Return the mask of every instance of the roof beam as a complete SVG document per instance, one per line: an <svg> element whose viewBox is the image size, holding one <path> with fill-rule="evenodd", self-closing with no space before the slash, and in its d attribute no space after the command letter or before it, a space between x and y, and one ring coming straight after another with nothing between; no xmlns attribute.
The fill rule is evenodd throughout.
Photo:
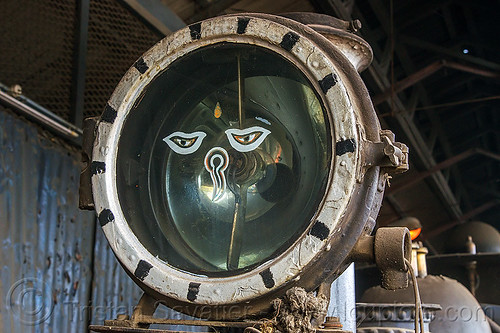
<svg viewBox="0 0 500 333"><path fill-rule="evenodd" d="M467 55L442 46L436 45L435 44L412 37L404 35L398 35L398 40L405 44L413 46L422 49L437 53L442 55L446 55L454 58L485 67L492 70L499 71L500 69L500 64L467 54Z"/></svg>
<svg viewBox="0 0 500 333"><path fill-rule="evenodd" d="M455 23L453 22L453 18L450 10L449 7L443 7L442 10L443 18L448 32L452 40L456 38L457 34L456 28L455 27Z"/></svg>
<svg viewBox="0 0 500 333"><path fill-rule="evenodd" d="M500 130L493 129L489 128L485 129L486 128L481 128L469 132L466 136L461 135L461 136L457 138L453 138L452 140L455 147L463 147L469 145L470 143L480 139L481 137L493 134L497 136L498 137L500 137Z"/></svg>
<svg viewBox="0 0 500 333"><path fill-rule="evenodd" d="M493 197L499 200L500 200L500 192L491 186L494 181L490 181L489 183L483 184L472 183L467 183L465 187L470 188L477 192L485 194Z"/></svg>
<svg viewBox="0 0 500 333"><path fill-rule="evenodd" d="M456 72L451 75L447 76L448 80L447 84L439 87L434 87L433 92L433 96L435 96L435 100L441 100L449 96L446 95L450 94L453 96L457 95L455 90L460 89L460 88L465 89L465 85L469 82L477 79L477 76L468 75L466 76L459 72Z"/></svg>
<svg viewBox="0 0 500 333"><path fill-rule="evenodd" d="M395 26L396 24L400 30L404 29L415 23L420 21L426 18L431 15L436 13L436 11L450 4L452 0L428 0L430 1L403 2L409 4L405 8L401 8L396 12L395 19Z"/></svg>
<svg viewBox="0 0 500 333"><path fill-rule="evenodd" d="M442 68L450 68L469 73L481 76L498 79L500 78L500 72L495 72L490 70L486 70L472 66L460 64L456 62L451 62L444 60L440 60L434 62L427 66L419 70L414 72L405 78L395 83L392 89L388 89L383 93L373 97L373 101L374 105L377 105L388 99L392 93L396 93L400 92L432 75Z"/></svg>
<svg viewBox="0 0 500 333"><path fill-rule="evenodd" d="M419 130L407 112L396 112L394 117L405 134L408 137L409 143L412 148L412 155L419 159L425 168L429 169L436 164ZM453 193L441 172L437 172L430 176L447 207L451 215L456 218L462 215L460 207ZM386 75L382 71L378 63L375 58L371 66L367 70L377 86L383 91L387 90L391 85ZM398 96L394 96L393 101L396 108L401 111L405 111L405 107ZM345 20L350 20L351 16L346 16L346 13L338 11L336 15ZM355 16L363 21L361 22L366 22L362 17L361 13L355 9ZM361 34L368 35L370 31L365 27ZM338 0L328 0L331 1L340 1ZM380 122L384 123L383 118ZM369 37L367 40L371 40Z"/></svg>
<svg viewBox="0 0 500 333"><path fill-rule="evenodd" d="M413 134L414 138L420 142L411 143L414 150L415 144L419 145L419 149L423 152L418 156L428 170L436 163L432 156L432 150L428 149L422 135L412 119L413 112L408 112L407 107L397 107L404 112L397 112L394 118L404 118L397 120L402 124L406 124L412 127L404 132L410 139ZM440 171L432 176L438 190L441 194L448 209L452 216L457 217L462 214L459 202L450 187L446 178ZM390 18L382 2L378 0L370 2L370 4L386 34L390 35ZM448 157L452 156L452 152L446 139L439 118L435 113L429 112L428 116L433 126L437 128L439 133L438 138L440 143ZM415 73L416 71L412 62L406 50L400 44L396 44L394 50L406 72ZM430 105L425 90L419 84L418 88L421 93L420 98L421 102L425 105ZM456 179L459 187L461 183L459 171L452 167L453 174ZM394 95L390 104L395 106L394 99ZM390 84L386 87L386 91L390 90ZM467 196L463 198L469 203L469 199Z"/></svg>
<svg viewBox="0 0 500 333"><path fill-rule="evenodd" d="M485 70L462 65L455 62L447 62L443 60L432 65L422 71L416 71L414 64L406 49L400 44L396 44L394 50L404 70L408 73L413 73L405 84L412 85L417 84L416 89L419 93L419 97L421 103L427 106L431 104L427 94L427 90L419 83L422 79L430 75L442 67L449 67L464 71L471 72L483 75L491 75L495 77L500 77L497 73L485 73ZM456 166L452 166L449 170L445 170L444 179L448 185L450 173L452 174L455 182L455 193L451 192L453 205L459 206L454 210L451 206L447 209L458 214L460 210L460 201L456 193L462 193L461 198L467 207L471 207L471 203L469 193L464 190L462 178L460 173ZM433 127L437 129L438 134L437 138L443 151L448 159L455 154L451 149L450 144L439 117L435 112L425 111ZM390 27L387 23L391 21L384 4L379 0L369 2L373 9L382 26L386 31L387 36L391 34ZM416 109L411 107L406 109L409 119L413 119L413 116ZM429 149L430 155L434 149ZM389 92L389 97L392 93L393 92Z"/></svg>
<svg viewBox="0 0 500 333"><path fill-rule="evenodd" d="M421 237L424 240L426 240L436 236L446 231L459 224L461 224L482 213L490 209L500 205L500 200L496 199L485 203L484 204L473 209L464 214L458 219L448 223L440 226L428 232L424 232Z"/></svg>

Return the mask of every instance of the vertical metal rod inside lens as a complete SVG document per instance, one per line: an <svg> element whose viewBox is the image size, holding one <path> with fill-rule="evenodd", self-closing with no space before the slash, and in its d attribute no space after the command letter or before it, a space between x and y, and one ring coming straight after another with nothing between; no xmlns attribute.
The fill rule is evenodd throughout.
<svg viewBox="0 0 500 333"><path fill-rule="evenodd" d="M243 130L243 125L244 113L243 109L244 89L244 79L242 78L241 71L241 57L239 53L237 56L237 66L238 88L238 108L239 124L239 128Z"/></svg>
<svg viewBox="0 0 500 333"><path fill-rule="evenodd" d="M245 218L246 211L247 197L248 185L240 185L239 190L235 194L235 210L233 218L233 224L232 226L230 243L227 260L227 270L233 270L238 269L242 246L243 236L243 229Z"/></svg>
<svg viewBox="0 0 500 333"><path fill-rule="evenodd" d="M235 209L233 217L233 222L231 232L231 236L227 260L227 270L233 270L238 269L242 246L243 236L243 228L245 219L248 185L243 184L235 187L238 188L233 190L235 197ZM243 130L243 125L244 113L243 109L244 89L244 80L241 74L241 54L237 53L237 69L238 91L238 112L239 128ZM233 176L233 186L236 185Z"/></svg>

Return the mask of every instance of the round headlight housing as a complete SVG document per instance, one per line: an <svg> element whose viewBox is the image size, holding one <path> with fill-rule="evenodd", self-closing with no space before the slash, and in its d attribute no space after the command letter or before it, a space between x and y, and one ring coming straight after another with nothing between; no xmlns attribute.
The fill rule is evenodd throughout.
<svg viewBox="0 0 500 333"><path fill-rule="evenodd" d="M270 299L277 296L290 286L297 285L312 290L325 280L339 275L346 266L349 253L360 236L371 231L383 192L383 180L377 167L366 169L362 163L362 141L379 141L379 125L364 85L351 62L327 39L306 26L290 19L262 14L248 14L213 18L190 26L167 37L143 55L125 75L113 94L97 126L92 159L98 170L92 178L94 201L104 232L121 264L143 289L183 312L214 319L234 319L254 315L268 308Z"/></svg>

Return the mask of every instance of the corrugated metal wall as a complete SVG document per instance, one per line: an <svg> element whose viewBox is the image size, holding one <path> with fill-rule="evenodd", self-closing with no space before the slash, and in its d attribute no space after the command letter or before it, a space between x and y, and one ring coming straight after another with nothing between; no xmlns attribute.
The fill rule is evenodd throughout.
<svg viewBox="0 0 500 333"><path fill-rule="evenodd" d="M59 148L48 140L40 138L35 128L1 110L0 117L0 237L2 245L0 249L1 270L0 285L1 294L0 321L2 332L84 332L87 324L87 318L79 318L74 314L76 305L86 304L90 293L93 234L95 219L93 214L78 211L77 185L79 177L79 168L77 155Z"/></svg>
<svg viewBox="0 0 500 333"><path fill-rule="evenodd" d="M97 224L95 242L94 273L94 277L92 285L92 304L88 311L89 312L92 324L102 324L103 320L114 318L119 314L130 314L142 295L142 291L128 276L118 262L111 250L99 224ZM156 317L175 319L193 319L188 316L179 313L160 305L155 314ZM195 332L206 332L207 330L201 327L194 327L172 326L168 329ZM159 328L157 325L150 328Z"/></svg>
<svg viewBox="0 0 500 333"><path fill-rule="evenodd" d="M114 257L92 213L78 211L79 154L68 150L38 135L38 129L0 106L0 332L85 332L89 323L96 324L122 313L129 313L143 293L125 273ZM78 1L74 0L0 0L0 44L2 56L0 60L0 83L7 85L21 84L25 95L66 120L70 120L72 91L76 73L74 69L75 47L78 41ZM140 55L163 37L129 10L121 1L111 0L90 1L86 67L84 116L98 115L123 74ZM179 319L184 316L163 307L157 311L157 315Z"/></svg>
<svg viewBox="0 0 500 333"><path fill-rule="evenodd" d="M121 313L131 313L133 306L137 304L142 292L126 274L116 260L92 212L82 212L78 208L79 154L63 148L38 134L37 128L19 119L0 106L0 326L0 332L86 332L89 323L99 324L105 319L112 319ZM173 318L186 317L162 307L156 314Z"/></svg>
<svg viewBox="0 0 500 333"><path fill-rule="evenodd" d="M103 320L116 318L117 314L131 314L133 306L137 304L142 294L140 290L131 279L127 276L123 269L117 261L108 244L99 224L97 224L94 249L96 254L94 258L94 281L92 285L92 302L90 310L91 324L102 324Z"/></svg>

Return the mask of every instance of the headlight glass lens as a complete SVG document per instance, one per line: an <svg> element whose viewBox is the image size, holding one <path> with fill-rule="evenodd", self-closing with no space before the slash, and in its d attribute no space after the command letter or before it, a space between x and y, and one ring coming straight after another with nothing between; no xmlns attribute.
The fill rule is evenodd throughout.
<svg viewBox="0 0 500 333"><path fill-rule="evenodd" d="M212 276L232 275L247 271L279 255L294 243L310 224L324 195L331 158L331 142L329 126L324 108L314 89L304 74L288 60L274 52L258 46L243 44L222 43L198 49L175 61L152 81L137 99L122 129L117 158L117 182L119 199L126 218L134 234L151 253L176 268L190 273Z"/></svg>

